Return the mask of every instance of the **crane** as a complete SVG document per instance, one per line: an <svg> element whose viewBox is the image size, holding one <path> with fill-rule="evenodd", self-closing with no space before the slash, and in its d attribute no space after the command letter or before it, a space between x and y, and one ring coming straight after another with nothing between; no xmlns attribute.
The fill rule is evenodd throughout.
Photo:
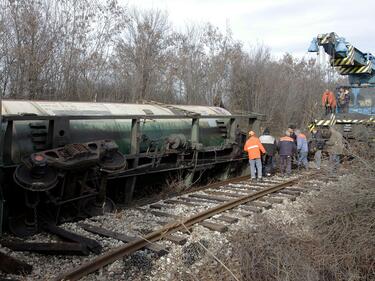
<svg viewBox="0 0 375 281"><path fill-rule="evenodd" d="M366 53L361 51L350 43L343 37L338 36L335 32L320 34L312 39L308 52L319 52L321 48L329 55L329 59L330 65L336 69L339 74L347 76L349 85L339 85L337 89L342 88L351 89L351 100L348 113L341 113L320 119L316 119L309 127L323 127L335 124L347 139L360 140L375 143L375 83L375 56L370 53Z"/></svg>
<svg viewBox="0 0 375 281"><path fill-rule="evenodd" d="M308 51L311 52L319 52L319 46L322 46L324 50L330 57L330 62L331 66L335 67L339 74L344 75L348 75L350 85L354 87L375 87L375 57L370 53L365 53L361 51L348 42L343 37L339 37L336 33L332 32L330 33L320 34L316 37L313 38Z"/></svg>

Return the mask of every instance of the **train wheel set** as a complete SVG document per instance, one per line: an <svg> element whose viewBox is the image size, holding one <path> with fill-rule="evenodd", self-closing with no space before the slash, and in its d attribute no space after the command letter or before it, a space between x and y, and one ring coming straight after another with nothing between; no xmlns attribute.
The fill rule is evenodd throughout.
<svg viewBox="0 0 375 281"><path fill-rule="evenodd" d="M189 186L204 178L223 179L233 176L237 176L247 170L247 160L242 154L243 141L246 137L238 128L239 123L246 128L256 128L263 116L256 114L234 115L222 108L198 106L180 106L141 104L137 105L123 104L55 102L3 101L0 162L1 177L0 182L0 230L24 237L37 233L46 224L58 224L100 214L115 208L115 203L129 204L138 188L143 185L157 186L157 180L165 180L166 176L176 174L181 175L185 186Z"/></svg>

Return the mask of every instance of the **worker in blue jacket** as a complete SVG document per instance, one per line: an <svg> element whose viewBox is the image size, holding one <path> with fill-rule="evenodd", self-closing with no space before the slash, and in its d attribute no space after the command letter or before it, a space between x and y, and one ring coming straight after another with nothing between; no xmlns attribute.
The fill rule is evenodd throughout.
<svg viewBox="0 0 375 281"><path fill-rule="evenodd" d="M300 129L295 131L297 138L297 145L298 161L298 165L299 169L303 164L303 168L308 169L308 162L307 158L308 152L308 144L307 139L305 134L301 133Z"/></svg>

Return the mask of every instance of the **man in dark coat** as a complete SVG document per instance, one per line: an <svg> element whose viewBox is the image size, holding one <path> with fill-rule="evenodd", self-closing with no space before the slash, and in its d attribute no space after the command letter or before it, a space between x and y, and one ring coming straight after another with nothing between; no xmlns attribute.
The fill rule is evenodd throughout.
<svg viewBox="0 0 375 281"><path fill-rule="evenodd" d="M291 164L293 155L296 153L297 148L293 138L290 137L290 133L289 130L287 130L284 137L281 137L278 143L278 147L280 158L280 171L284 177L285 174L288 176L291 174Z"/></svg>
<svg viewBox="0 0 375 281"><path fill-rule="evenodd" d="M314 127L312 130L311 134L310 149L314 155L314 161L317 169L319 170L321 166L321 161L322 151L324 147L324 139L323 139L321 131Z"/></svg>
<svg viewBox="0 0 375 281"><path fill-rule="evenodd" d="M264 147L266 151L266 152L262 157L263 164L264 170L263 168L264 176L270 176L273 174L274 166L274 156L276 152L277 147L276 146L276 138L270 135L270 131L267 127L259 138L260 141Z"/></svg>

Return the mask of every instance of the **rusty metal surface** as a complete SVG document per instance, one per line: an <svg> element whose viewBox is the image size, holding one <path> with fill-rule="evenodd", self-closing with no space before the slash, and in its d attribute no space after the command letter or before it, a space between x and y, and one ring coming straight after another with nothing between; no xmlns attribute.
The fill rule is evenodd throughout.
<svg viewBox="0 0 375 281"><path fill-rule="evenodd" d="M229 210L246 203L260 198L268 194L273 193L295 183L299 182L303 178L297 178L266 188L255 193L231 200L188 218L169 223L162 228L129 243L123 246L118 247L74 269L57 277L55 280L78 280L82 277L87 275L109 264L146 246L151 242L157 241L161 239L166 235L191 227L193 225L204 221L219 213ZM314 175L316 173L311 173L305 176L306 178Z"/></svg>

